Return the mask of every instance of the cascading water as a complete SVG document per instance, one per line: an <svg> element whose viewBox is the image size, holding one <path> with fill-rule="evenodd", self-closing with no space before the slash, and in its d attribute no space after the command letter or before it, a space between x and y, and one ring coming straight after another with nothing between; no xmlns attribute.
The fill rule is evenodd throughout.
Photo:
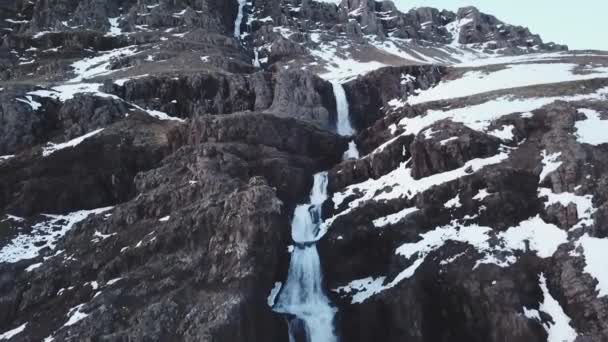
<svg viewBox="0 0 608 342"><path fill-rule="evenodd" d="M240 38L241 34L241 28L242 22L244 15L243 10L244 12L244 7L246 4L247 0L237 0L238 2L238 9L237 16L235 20L234 35L234 37L239 38Z"/></svg>
<svg viewBox="0 0 608 342"><path fill-rule="evenodd" d="M284 286L277 282L268 297L268 302L275 312L290 315L289 326L290 342L296 342L297 338L305 334L306 342L334 342L338 340L334 330L334 319L336 310L331 304L323 289L320 260L316 245L319 238L319 229L322 218L322 205L327 198L327 192L328 172L322 172L315 175L309 203L297 206L295 210L291 225L292 239L295 245L291 253L291 257L287 280ZM332 83L337 105L337 133L343 136L352 136L355 132L350 122L348 102L345 91L341 83L334 81ZM344 159L360 158L355 142L351 141L348 149L344 154Z"/></svg>
<svg viewBox="0 0 608 342"><path fill-rule="evenodd" d="M350 136L354 134L354 130L351 124L349 114L349 107L344 88L340 82L336 81L332 81L333 90L336 101L337 111L337 123L336 125L338 134L344 136Z"/></svg>
<svg viewBox="0 0 608 342"><path fill-rule="evenodd" d="M276 312L293 316L289 324L290 341L295 342L300 333L304 333L308 342L336 342L337 338L334 332L334 322L335 311L324 292L322 285L322 273L316 243L318 239L317 235L321 221L321 207L327 196L327 171L314 175L314 184L310 194L310 203L296 206L292 223L292 238L295 244L291 257L287 280L277 297L272 310Z"/></svg>
<svg viewBox="0 0 608 342"><path fill-rule="evenodd" d="M348 101L346 97L346 93L342 84L337 81L332 81L332 85L336 101L337 117L337 123L336 125L338 134L344 136L350 136L354 135L355 131L351 125ZM354 159L359 159L359 154L355 141L350 141L348 150L344 153L343 160Z"/></svg>

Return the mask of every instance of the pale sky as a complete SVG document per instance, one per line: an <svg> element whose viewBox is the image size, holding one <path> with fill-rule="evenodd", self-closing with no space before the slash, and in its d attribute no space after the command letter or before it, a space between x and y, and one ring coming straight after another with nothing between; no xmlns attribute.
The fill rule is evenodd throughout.
<svg viewBox="0 0 608 342"><path fill-rule="evenodd" d="M569 45L570 49L589 49L608 50L608 0L578 0L574 1L568 0L393 0L402 11L406 11L411 8L425 6L448 9L454 11L458 8L472 5L478 7L481 11L495 16L506 23L528 27L532 32L540 35L545 42L553 41L557 43Z"/></svg>

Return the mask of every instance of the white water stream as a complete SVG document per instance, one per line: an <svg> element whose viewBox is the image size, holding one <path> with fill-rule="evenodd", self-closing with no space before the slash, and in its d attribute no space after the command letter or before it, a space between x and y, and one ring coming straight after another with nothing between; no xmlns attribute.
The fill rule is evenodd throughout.
<svg viewBox="0 0 608 342"><path fill-rule="evenodd" d="M325 294L322 284L322 273L319 256L316 245L318 229L321 222L321 206L327 198L327 172L322 172L314 175L314 184L310 194L310 203L296 206L291 228L292 236L295 246L292 252L287 280L277 297L273 307L273 311L294 316L289 325L290 341L296 341L297 329L302 327L308 342L336 342L337 338L334 331L334 318L336 310L331 305L329 300Z"/></svg>
<svg viewBox="0 0 608 342"><path fill-rule="evenodd" d="M238 9L237 16L235 20L234 35L234 37L239 38L240 38L241 34L241 29L242 21L244 16L243 11L246 4L247 0L237 0L238 2Z"/></svg>
<svg viewBox="0 0 608 342"><path fill-rule="evenodd" d="M291 225L292 239L295 245L291 253L291 259L287 279L284 285L276 283L269 296L268 302L275 312L290 315L289 326L290 342L295 342L298 336L305 335L307 342L337 342L337 337L334 330L334 319L336 310L331 304L323 289L323 276L317 246L319 228L322 218L322 205L327 198L328 172L322 172L314 175L314 181L308 204L298 205L295 210ZM350 122L349 107L344 88L338 81L332 82L337 108L337 133L343 136L352 136L355 132ZM355 141L350 141L348 150L344 154L344 160L360 158Z"/></svg>
<svg viewBox="0 0 608 342"><path fill-rule="evenodd" d="M344 136L351 136L355 134L355 130L352 126L350 119L349 106L345 91L343 85L337 81L331 81L336 102L337 118L336 126L338 134ZM348 150L344 153L343 160L356 159L360 157L355 141L350 141Z"/></svg>

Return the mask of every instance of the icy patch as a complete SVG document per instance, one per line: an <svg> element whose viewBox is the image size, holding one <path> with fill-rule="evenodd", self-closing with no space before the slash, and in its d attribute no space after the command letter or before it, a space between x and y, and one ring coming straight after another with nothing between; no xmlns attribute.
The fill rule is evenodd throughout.
<svg viewBox="0 0 608 342"><path fill-rule="evenodd" d="M0 340L8 340L24 331L28 323L24 323L24 324L16 328L0 334Z"/></svg>
<svg viewBox="0 0 608 342"><path fill-rule="evenodd" d="M32 97L32 96L27 95L29 96L26 96L26 99L22 99L18 98L15 100L21 102L29 106L30 106L33 111L36 111L42 106L41 103L34 101Z"/></svg>
<svg viewBox="0 0 608 342"><path fill-rule="evenodd" d="M71 140L60 144L48 143L43 149L42 153L43 157L47 157L52 154L60 150L68 148L72 148L80 144L84 141L98 134L104 130L103 128L89 133Z"/></svg>
<svg viewBox="0 0 608 342"><path fill-rule="evenodd" d="M541 153L543 160L542 159L543 168L540 175L540 182L544 181L546 177L557 170L562 164L562 162L558 160L562 153L558 152L550 154L549 155L545 149Z"/></svg>
<svg viewBox="0 0 608 342"><path fill-rule="evenodd" d="M374 220L373 223L376 228L380 228L384 227L388 225L392 225L397 223L407 216L413 213L418 211L418 208L414 207L410 208L406 208L396 213L383 217Z"/></svg>
<svg viewBox="0 0 608 342"><path fill-rule="evenodd" d="M545 188L541 188L539 191L539 197L549 197L545 205L546 208L554 204L560 204L564 207L566 207L570 204L575 204L577 208L577 215L579 222L572 228L575 229L585 226L592 226L594 222L593 223L592 215L597 211L593 206L593 195L587 195L581 196L566 192L558 194L554 193L549 189Z"/></svg>
<svg viewBox="0 0 608 342"><path fill-rule="evenodd" d="M583 114L588 118L585 120L577 121L575 125L577 131L576 135L579 142L594 145L608 144L608 127L608 120L602 120L599 113L597 111L590 109L580 109L577 111Z"/></svg>
<svg viewBox="0 0 608 342"><path fill-rule="evenodd" d="M113 209L111 207L97 209L80 211L65 215L42 215L48 219L35 225L33 225L31 234L21 234L16 237L0 250L0 262L14 263L21 260L30 259L37 257L41 249L48 247L54 249L57 241L62 237L77 223L81 222L89 216L103 213Z"/></svg>
<svg viewBox="0 0 608 342"><path fill-rule="evenodd" d="M540 314L538 310L524 308L524 314L527 318L536 320L541 322L548 335L547 342L574 342L578 335L574 329L570 325L571 320L565 313L558 301L552 297L547 286L545 274L540 274L540 287L543 293L543 301L540 305L540 310L550 315L552 320L547 322L542 323Z"/></svg>
<svg viewBox="0 0 608 342"><path fill-rule="evenodd" d="M268 297L267 298L267 302L268 306L272 308L275 304L277 295L278 295L282 287L282 282L275 282L275 283Z"/></svg>
<svg viewBox="0 0 608 342"><path fill-rule="evenodd" d="M598 72L586 74L576 74L572 71L579 65L567 63L548 63L544 64L514 64L506 66L505 69L492 72L478 71L471 71L467 72L459 79L440 82L436 87L420 92L418 95L407 98L410 104L416 104L433 101L464 97L492 91L536 85L556 83L570 81L586 80L596 78L608 77L608 70L601 69L597 69Z"/></svg>
<svg viewBox="0 0 608 342"><path fill-rule="evenodd" d="M583 248L586 265L584 271L598 281L596 288L598 292L598 297L603 297L608 296L608 268L606 264L606 251L608 251L608 239L602 239L590 237L587 233L578 240L577 245L578 246Z"/></svg>

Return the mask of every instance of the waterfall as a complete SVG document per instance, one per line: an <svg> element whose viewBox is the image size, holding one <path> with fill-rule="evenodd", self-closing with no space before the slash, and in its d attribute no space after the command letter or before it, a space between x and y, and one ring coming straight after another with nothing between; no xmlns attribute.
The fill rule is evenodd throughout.
<svg viewBox="0 0 608 342"><path fill-rule="evenodd" d="M342 136L350 136L354 135L355 131L352 126L350 120L349 105L343 85L337 81L332 81L332 85L336 101L337 117L337 133ZM359 153L355 141L350 141L348 149L343 156L343 160L355 159L359 159Z"/></svg>
<svg viewBox="0 0 608 342"><path fill-rule="evenodd" d="M243 13L244 7L246 4L246 0L237 0L238 2L238 9L237 16L235 20L234 35L234 37L239 38L240 38L241 34L241 26L244 14Z"/></svg>
<svg viewBox="0 0 608 342"><path fill-rule="evenodd" d="M294 316L289 323L290 341L296 341L296 337L304 333L308 342L336 342L337 338L334 332L334 322L335 311L325 293L322 286L322 273L319 256L316 245L318 229L321 222L321 206L327 198L327 189L328 175L326 171L314 175L314 184L310 194L310 204L297 205L291 225L292 237L296 247L292 251L287 279L274 303L273 311Z"/></svg>
<svg viewBox="0 0 608 342"><path fill-rule="evenodd" d="M336 125L338 134L344 136L351 136L355 133L350 121L349 112L349 107L344 88L342 84L337 81L332 81L332 83L337 109L337 123Z"/></svg>
<svg viewBox="0 0 608 342"><path fill-rule="evenodd" d="M260 69L261 65L259 58L259 52L257 48L254 48L254 55L253 66Z"/></svg>

